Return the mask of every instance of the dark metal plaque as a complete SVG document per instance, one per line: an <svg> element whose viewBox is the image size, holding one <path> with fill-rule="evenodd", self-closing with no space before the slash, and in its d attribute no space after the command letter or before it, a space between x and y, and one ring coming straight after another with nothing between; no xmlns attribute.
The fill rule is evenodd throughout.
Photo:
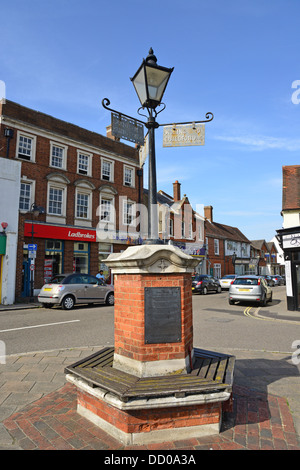
<svg viewBox="0 0 300 470"><path fill-rule="evenodd" d="M144 125L135 120L128 118L121 114L117 113L111 113L111 117L112 135L119 138L124 139L144 146Z"/></svg>
<svg viewBox="0 0 300 470"><path fill-rule="evenodd" d="M154 343L166 343L181 342L181 296L180 287L145 287L145 344Z"/></svg>

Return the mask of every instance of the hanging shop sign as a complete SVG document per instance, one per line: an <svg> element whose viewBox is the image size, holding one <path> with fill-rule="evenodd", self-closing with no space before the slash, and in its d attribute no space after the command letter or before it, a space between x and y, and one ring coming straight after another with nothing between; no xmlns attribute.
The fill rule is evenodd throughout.
<svg viewBox="0 0 300 470"><path fill-rule="evenodd" d="M291 234L283 235L282 237L283 249L292 248L300 248L300 233L293 233Z"/></svg>
<svg viewBox="0 0 300 470"><path fill-rule="evenodd" d="M63 240L84 241L89 242L95 242L97 241L95 229L84 229L72 227L65 227L52 225L42 224L34 224L34 237L37 238L58 239ZM24 232L24 236L30 237L32 234L32 223L25 223Z"/></svg>
<svg viewBox="0 0 300 470"><path fill-rule="evenodd" d="M126 117L120 113L111 113L111 129L112 135L118 138L127 140L136 143L140 145L144 145L144 125L132 118L133 119Z"/></svg>
<svg viewBox="0 0 300 470"><path fill-rule="evenodd" d="M200 124L190 123L192 124L180 125L176 125L164 126L163 131L163 147L170 147L191 146L195 146L204 145L205 137L205 124Z"/></svg>

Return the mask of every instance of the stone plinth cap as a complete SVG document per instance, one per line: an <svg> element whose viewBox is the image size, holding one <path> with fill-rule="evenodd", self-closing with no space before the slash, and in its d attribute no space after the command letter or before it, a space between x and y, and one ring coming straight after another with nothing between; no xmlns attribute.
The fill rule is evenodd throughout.
<svg viewBox="0 0 300 470"><path fill-rule="evenodd" d="M193 272L195 267L199 264L199 260L185 254L178 247L170 245L141 245L129 247L122 253L114 253L110 255L105 260L105 264L111 269L113 274L140 273L176 273Z"/></svg>

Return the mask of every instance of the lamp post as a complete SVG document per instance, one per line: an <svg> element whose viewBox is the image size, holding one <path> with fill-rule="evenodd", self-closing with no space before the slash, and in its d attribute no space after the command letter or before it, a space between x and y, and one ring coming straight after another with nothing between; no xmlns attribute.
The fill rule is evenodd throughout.
<svg viewBox="0 0 300 470"><path fill-rule="evenodd" d="M234 269L234 273L235 275L235 270L236 256L237 258L235 251L232 256L232 262Z"/></svg>
<svg viewBox="0 0 300 470"><path fill-rule="evenodd" d="M155 129L160 126L156 121L157 112L156 108L162 104L161 101L171 74L174 68L168 68L157 65L157 59L151 48L147 57L143 62L131 80L134 86L142 107L147 109L148 113L148 122L144 124L148 130L149 146L149 162L148 185L148 238L147 243L164 243L159 239L158 232L157 196L156 160L155 153ZM165 107L158 112L162 112L165 108Z"/></svg>
<svg viewBox="0 0 300 470"><path fill-rule="evenodd" d="M45 209L43 207L39 206L34 202L31 206L30 210L31 216L31 241L33 246L34 235L34 231L33 218L45 213ZM34 259L36 259L32 257L31 259L30 276L30 301L33 301L34 295L34 272L35 264Z"/></svg>
<svg viewBox="0 0 300 470"><path fill-rule="evenodd" d="M166 105L161 101L173 69L157 65L157 59L151 47L148 56L143 61L135 74L131 79L141 104L137 113L148 118L147 122L137 119L108 107L110 103L109 99L105 98L101 101L104 108L112 112L112 116L116 115L119 121L126 120L130 125L133 121L135 126L142 124L148 129L149 151L148 195L148 238L145 243L156 244L164 242L158 238L157 195L156 163L155 154L155 129L161 126L165 126L174 125L174 121L172 124L158 124L156 120L157 115L165 109ZM112 134L142 145L139 140L135 140L132 135L125 135L130 132L123 129L121 133L116 128L114 133L114 127L112 124ZM214 116L210 111L206 115L206 120L177 123L177 125L205 123L212 121ZM148 112L148 116L141 113L140 110L146 108ZM156 108L162 105L163 107L158 112Z"/></svg>

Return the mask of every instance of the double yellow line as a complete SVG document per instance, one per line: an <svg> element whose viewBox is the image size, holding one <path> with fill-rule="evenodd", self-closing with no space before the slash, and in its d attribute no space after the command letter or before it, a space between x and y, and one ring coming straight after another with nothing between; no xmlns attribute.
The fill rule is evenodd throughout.
<svg viewBox="0 0 300 470"><path fill-rule="evenodd" d="M254 318L250 313L250 312L252 308L253 307L247 307L244 311L244 315L250 317L250 318Z"/></svg>
<svg viewBox="0 0 300 470"><path fill-rule="evenodd" d="M288 320L273 318L269 318L261 316L258 315L258 313L259 307L255 309L255 310L252 315L250 312L253 307L249 306L251 307L246 307L246 308L243 313L244 313L245 316L255 319L267 321L274 321L278 322L289 323L300 324L300 322L298 321L292 320Z"/></svg>

